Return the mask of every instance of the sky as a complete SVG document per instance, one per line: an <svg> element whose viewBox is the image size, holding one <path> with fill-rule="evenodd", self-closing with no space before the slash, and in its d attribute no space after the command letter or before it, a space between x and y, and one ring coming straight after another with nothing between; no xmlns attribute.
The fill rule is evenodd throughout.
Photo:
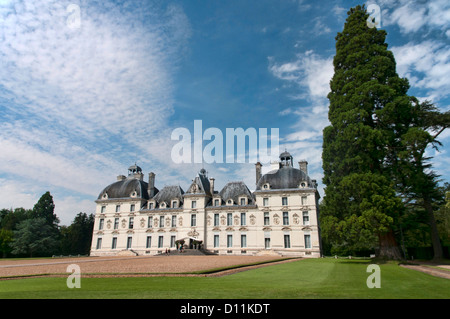
<svg viewBox="0 0 450 319"><path fill-rule="evenodd" d="M348 10L359 4L377 4L380 28L386 30L388 47L395 55L398 75L409 78L411 87L408 93L422 100L430 100L442 111L450 110L450 3L446 0L422 1L371 1L243 0L212 1L204 0L174 1L44 0L38 1L0 0L0 208L31 208L47 190L52 194L60 224L68 226L79 212L94 213L96 199L102 190L135 163L143 169L145 181L152 170L156 175L156 186L160 189L167 185L180 185L185 191L201 168L205 168L209 176L215 178L215 189L219 190L229 181L244 181L251 191L255 189L255 163L248 160L244 163L195 162L179 163L172 153L179 140L172 133L181 127L191 133L189 141L194 146L194 121L201 121L203 133L210 128L222 132L225 141L227 128L255 128L259 138L267 137L259 129L279 129L279 152L286 150L292 154L296 168L300 159L307 159L309 176L319 182L319 194L323 197L322 132L327 124L329 82L333 75L332 61L335 54L335 35L343 29ZM438 151L429 149L434 169L444 181L450 181L449 151L450 147L450 129L439 135L443 145ZM203 137L198 144L202 150L213 141ZM270 163L263 163L263 173L270 171ZM271 154L275 160L279 154Z"/></svg>

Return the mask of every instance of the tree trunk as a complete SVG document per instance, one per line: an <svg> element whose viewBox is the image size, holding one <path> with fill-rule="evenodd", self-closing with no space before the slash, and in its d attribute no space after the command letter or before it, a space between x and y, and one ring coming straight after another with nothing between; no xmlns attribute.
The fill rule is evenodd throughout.
<svg viewBox="0 0 450 319"><path fill-rule="evenodd" d="M382 259L386 259L401 260L402 258L401 252L394 235L392 230L388 232L381 234L378 235L379 239L379 255L378 257Z"/></svg>
<svg viewBox="0 0 450 319"><path fill-rule="evenodd" d="M424 203L424 207L427 213L428 221L429 227L430 225L431 235L431 240L433 248L434 253L434 257L433 260L439 260L443 258L443 252L438 232L435 218L431 203L431 199L427 196L423 196Z"/></svg>

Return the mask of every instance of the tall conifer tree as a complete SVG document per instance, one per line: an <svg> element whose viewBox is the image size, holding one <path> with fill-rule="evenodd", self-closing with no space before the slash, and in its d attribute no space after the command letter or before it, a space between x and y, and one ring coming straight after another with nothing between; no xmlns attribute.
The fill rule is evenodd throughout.
<svg viewBox="0 0 450 319"><path fill-rule="evenodd" d="M328 116L331 125L325 128L323 133L323 160L325 195L322 210L322 227L329 241L355 247L371 238L376 238L379 256L394 259L400 259L401 255L394 233L398 217L403 207L400 199L396 195L394 186L390 181L385 165L390 137L379 124L378 117L386 104L394 102L393 108L407 107L408 103L407 91L409 87L408 81L399 77L395 71L396 64L392 52L388 50L385 42L386 31L368 27L367 20L369 16L364 7L358 6L350 10L343 31L336 36L336 55L333 62L335 72L330 84L331 91L328 96L330 103Z"/></svg>

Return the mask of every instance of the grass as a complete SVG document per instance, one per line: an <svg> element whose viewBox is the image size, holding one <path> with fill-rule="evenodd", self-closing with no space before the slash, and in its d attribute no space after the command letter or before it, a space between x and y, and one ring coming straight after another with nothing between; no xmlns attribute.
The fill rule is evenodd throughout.
<svg viewBox="0 0 450 319"><path fill-rule="evenodd" d="M118 278L81 278L81 289L69 289L66 285L66 278L31 278L0 281L0 298L73 298L92 299L99 298L110 299L114 298L189 299L262 299L335 298L405 299L409 298L422 299L450 299L450 280L436 277L401 267L394 263L381 264L381 288L367 288L366 281L369 274L366 270L371 261L362 260L307 259L282 264L274 265L221 277L140 277Z"/></svg>

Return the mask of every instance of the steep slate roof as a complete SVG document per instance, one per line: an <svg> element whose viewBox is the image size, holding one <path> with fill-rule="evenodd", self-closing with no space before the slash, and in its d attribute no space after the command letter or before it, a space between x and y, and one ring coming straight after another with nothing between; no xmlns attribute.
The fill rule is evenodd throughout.
<svg viewBox="0 0 450 319"><path fill-rule="evenodd" d="M99 194L98 199L103 199L103 195L106 193L108 195L108 199L115 198L127 198L131 197L132 192L136 190L136 198L149 199L148 194L148 183L147 183L136 178L130 178L130 177L120 181L118 181L108 186Z"/></svg>
<svg viewBox="0 0 450 319"><path fill-rule="evenodd" d="M180 206L183 201L183 197L184 193L183 189L179 186L166 186L154 196L153 199L155 199L157 203L161 203L164 202L169 203L173 199L178 199L180 202Z"/></svg>
<svg viewBox="0 0 450 319"><path fill-rule="evenodd" d="M269 183L271 189L281 189L298 188L301 182L306 182L309 187L311 184L310 178L306 174L306 173L298 169L291 167L286 167L286 166L279 169L271 171L261 177L257 184L256 190L261 190L264 184Z"/></svg>
<svg viewBox="0 0 450 319"><path fill-rule="evenodd" d="M202 168L191 184L187 192L188 194L197 193L203 193L210 196L212 195L211 193L210 186L210 182L206 175L206 171ZM198 187L198 191L196 192L193 191L193 185L197 185Z"/></svg>
<svg viewBox="0 0 450 319"><path fill-rule="evenodd" d="M240 196L244 195L248 197L248 204L253 204L253 195L245 184L245 183L241 181L236 181L238 182L230 182L226 184L219 194L220 196L223 200L225 202L229 199L233 200L234 204L239 204L238 200Z"/></svg>

